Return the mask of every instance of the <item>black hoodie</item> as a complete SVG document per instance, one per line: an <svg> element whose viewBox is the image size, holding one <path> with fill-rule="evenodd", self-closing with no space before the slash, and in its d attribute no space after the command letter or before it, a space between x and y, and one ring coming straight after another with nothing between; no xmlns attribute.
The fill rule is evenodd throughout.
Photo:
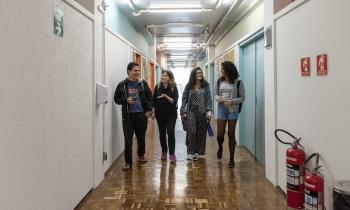
<svg viewBox="0 0 350 210"><path fill-rule="evenodd" d="M129 114L129 110L127 101L128 95L128 86L127 88L128 79L125 79L125 80L119 83L115 91L114 98L115 103L119 105L122 105L122 114L123 120L128 118ZM150 89L146 81L142 80L138 80L138 90L139 96L141 100L142 105L145 112L150 111L152 111L152 94Z"/></svg>

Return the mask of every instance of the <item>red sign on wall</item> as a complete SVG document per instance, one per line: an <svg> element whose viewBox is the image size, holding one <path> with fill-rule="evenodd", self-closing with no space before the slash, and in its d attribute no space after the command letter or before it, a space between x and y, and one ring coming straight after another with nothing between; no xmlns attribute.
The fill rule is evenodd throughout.
<svg viewBox="0 0 350 210"><path fill-rule="evenodd" d="M310 57L305 57L307 58L302 58L301 61L301 72L302 76L310 76L311 74L311 68Z"/></svg>
<svg viewBox="0 0 350 210"><path fill-rule="evenodd" d="M317 58L317 75L327 75L328 71L328 67L327 54L321 54L323 55L318 55Z"/></svg>

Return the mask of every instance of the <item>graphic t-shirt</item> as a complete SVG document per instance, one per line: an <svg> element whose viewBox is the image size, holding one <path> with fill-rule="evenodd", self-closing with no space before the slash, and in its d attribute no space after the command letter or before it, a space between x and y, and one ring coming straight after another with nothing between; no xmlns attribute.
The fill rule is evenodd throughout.
<svg viewBox="0 0 350 210"><path fill-rule="evenodd" d="M135 103L133 104L129 104L129 110L131 113L142 112L144 111L141 100L139 96L138 87L138 81L128 81L127 86L128 90L128 96L130 97L134 97L135 99Z"/></svg>

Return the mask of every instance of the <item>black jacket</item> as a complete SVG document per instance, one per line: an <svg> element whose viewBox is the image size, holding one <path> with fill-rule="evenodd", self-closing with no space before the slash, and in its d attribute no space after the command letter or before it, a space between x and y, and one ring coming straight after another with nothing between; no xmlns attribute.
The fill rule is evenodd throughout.
<svg viewBox="0 0 350 210"><path fill-rule="evenodd" d="M122 115L123 119L128 119L129 114L129 110L127 100L128 96L127 85L128 79L125 79L125 80L119 83L115 91L114 98L115 103L119 105L122 105ZM150 89L146 81L142 80L138 80L138 90L142 105L145 112L147 111L151 111L152 109L152 94Z"/></svg>
<svg viewBox="0 0 350 210"><path fill-rule="evenodd" d="M177 118L177 109L178 97L179 97L177 88L175 85L173 88L169 87L165 90L162 84L159 84L155 86L153 97L153 105L155 108L155 115L157 119L162 119L166 120L170 117L174 117ZM161 95L165 94L170 97L174 100L172 104L166 99L164 98L160 99L156 98Z"/></svg>

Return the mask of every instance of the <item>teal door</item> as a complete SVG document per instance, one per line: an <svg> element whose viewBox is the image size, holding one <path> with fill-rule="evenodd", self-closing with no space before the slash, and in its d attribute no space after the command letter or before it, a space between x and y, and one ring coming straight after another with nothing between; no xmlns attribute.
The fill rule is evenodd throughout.
<svg viewBox="0 0 350 210"><path fill-rule="evenodd" d="M245 86L246 99L244 103L240 117L240 139L241 145L245 146L261 163L265 164L265 151L264 128L264 40L262 36L242 46L240 53L240 74Z"/></svg>

